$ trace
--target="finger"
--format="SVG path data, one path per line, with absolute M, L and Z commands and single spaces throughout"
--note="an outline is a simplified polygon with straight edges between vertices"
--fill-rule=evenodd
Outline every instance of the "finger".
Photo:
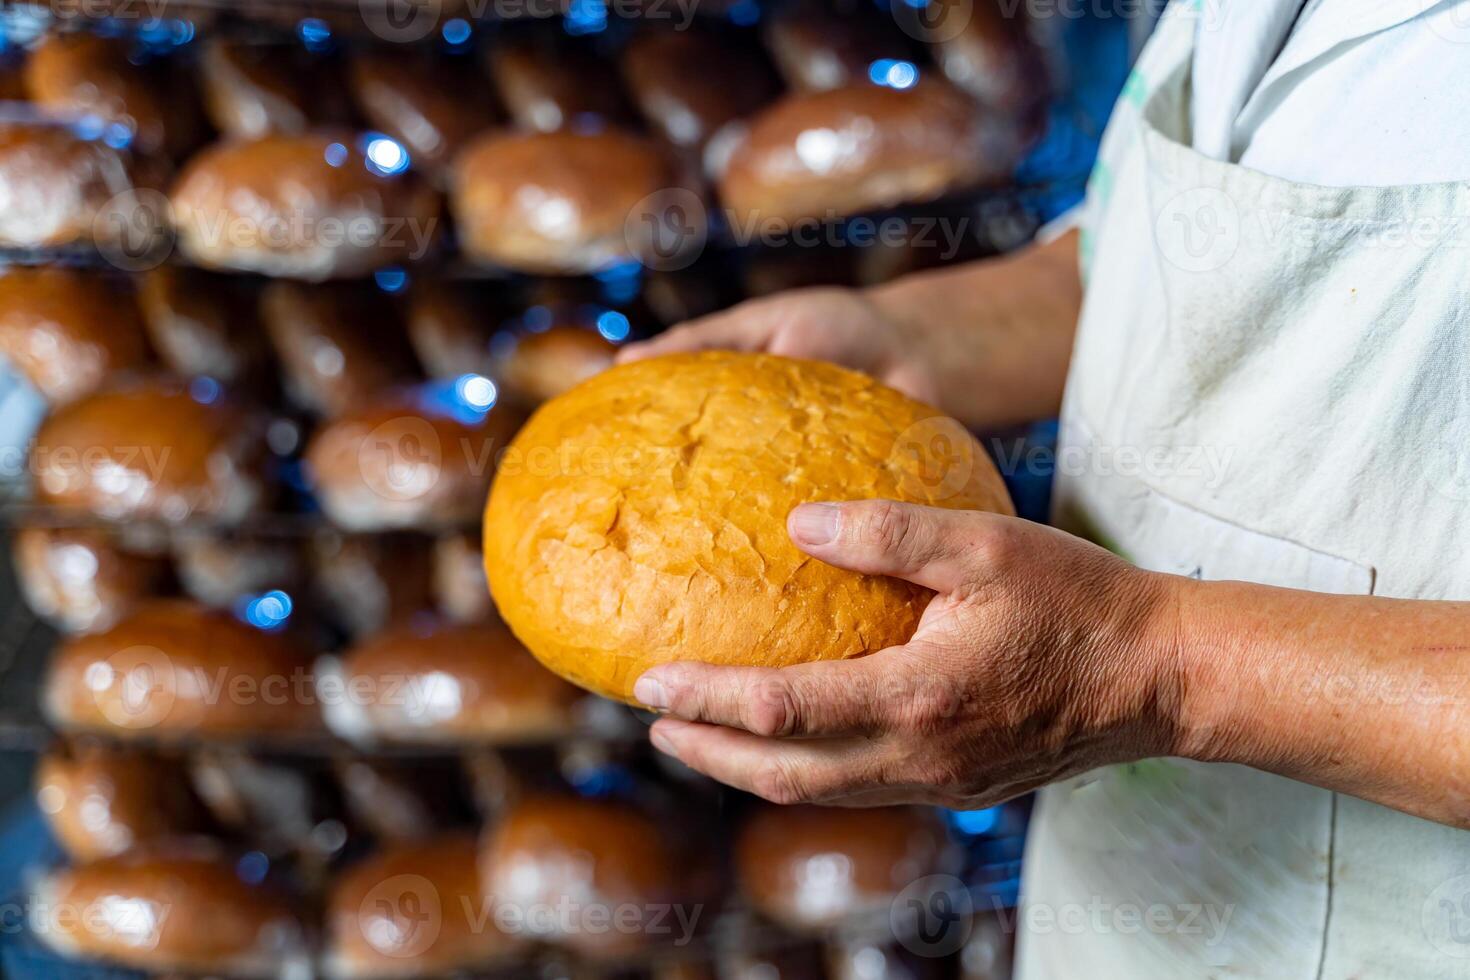
M 764 350 L 774 330 L 775 321 L 765 312 L 765 306 L 738 306 L 730 310 L 687 322 L 644 342 L 626 345 L 618 352 L 617 363 L 625 363 L 661 355 L 715 349 L 751 351 Z
M 874 743 L 855 739 L 780 740 L 764 738 L 734 729 L 662 718 L 651 729 L 650 738 L 656 749 L 723 783 L 754 794 L 775 803 L 831 802 L 881 784 L 885 769 L 882 755 Z
M 822 661 L 782 668 L 737 667 L 691 662 L 673 662 L 650 669 L 635 683 L 634 696 L 645 705 L 668 712 L 674 718 L 742 729 L 763 737 L 871 734 L 880 728 L 882 706 L 876 658 L 871 657 L 845 661 Z
M 865 500 L 839 503 L 816 503 L 797 506 L 788 516 L 788 532 L 793 542 L 806 553 L 833 565 L 859 572 L 901 578 L 944 594 L 963 586 L 972 571 L 987 561 L 1003 531 L 1003 522 L 1011 519 L 989 513 L 929 507 L 886 500 Z

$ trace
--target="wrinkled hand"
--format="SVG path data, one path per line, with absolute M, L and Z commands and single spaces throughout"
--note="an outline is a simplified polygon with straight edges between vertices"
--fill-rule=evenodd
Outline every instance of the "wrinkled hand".
M 645 673 L 635 688 L 636 698 L 667 713 L 650 730 L 654 745 L 700 772 L 778 803 L 813 802 L 856 805 L 921 802 L 957 807 L 986 807 L 1050 782 L 1105 764 L 1171 753 L 1179 739 L 1177 724 L 1184 691 L 1176 650 L 1175 578 L 1144 572 L 1073 536 L 1019 519 L 876 500 L 799 506 L 788 518 L 788 531 L 799 548 L 819 559 L 854 571 L 900 577 L 936 592 L 910 642 L 855 660 L 817 662 L 783 669 L 725 667 L 689 662 L 664 664 Z
M 923 341 L 912 329 L 890 318 L 860 291 L 837 288 L 810 288 L 743 302 L 730 309 L 680 325 L 646 342 L 628 346 L 618 353 L 620 363 L 670 353 L 717 349 L 772 353 L 797 358 L 827 361 L 858 370 L 923 401 L 938 405 L 940 392 L 931 357 Z

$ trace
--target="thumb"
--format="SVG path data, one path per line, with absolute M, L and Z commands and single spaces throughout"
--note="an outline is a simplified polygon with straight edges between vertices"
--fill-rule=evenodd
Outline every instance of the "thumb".
M 788 532 L 793 542 L 807 554 L 833 565 L 862 573 L 898 577 L 943 594 L 961 587 L 977 564 L 1003 517 L 985 512 L 956 510 L 903 503 L 890 500 L 865 500 L 840 503 L 813 503 L 796 506 L 788 516 Z

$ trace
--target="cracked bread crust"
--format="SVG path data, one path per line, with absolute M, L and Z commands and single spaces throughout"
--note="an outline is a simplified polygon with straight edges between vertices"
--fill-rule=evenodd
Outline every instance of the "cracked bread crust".
M 810 501 L 885 498 L 944 507 L 1013 513 L 1000 476 L 981 448 L 958 423 L 862 374 L 826 364 L 759 354 L 707 352 L 655 358 L 615 367 L 541 407 L 508 448 L 491 493 L 483 528 L 487 574 L 496 604 L 516 635 L 547 667 L 595 693 L 630 702 L 636 677 L 655 664 L 675 660 L 781 667 L 814 660 L 858 657 L 908 640 L 931 593 L 906 582 L 840 570 L 802 554 L 788 539 L 785 518 L 794 505 Z

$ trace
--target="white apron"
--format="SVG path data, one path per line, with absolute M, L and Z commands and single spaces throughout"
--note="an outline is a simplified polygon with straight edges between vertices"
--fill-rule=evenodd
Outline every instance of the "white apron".
M 1189 75 L 1197 5 L 1175 3 L 1165 14 L 1114 114 L 1090 188 L 1082 251 L 1088 287 L 1064 408 L 1054 514 L 1057 524 L 1099 541 L 1144 567 L 1210 579 L 1238 579 L 1327 592 L 1444 599 L 1470 596 L 1470 183 L 1381 188 L 1330 188 L 1296 184 L 1203 156 L 1189 147 Z M 1326 980 L 1470 978 L 1470 834 L 1248 768 L 1168 759 L 1100 770 L 1044 790 L 1028 842 L 1019 919 L 1019 976 L 1025 980 L 1186 980 L 1214 977 Z M 1354 692 L 1282 690 L 1271 709 L 1291 713 L 1296 697 L 1354 697 Z

